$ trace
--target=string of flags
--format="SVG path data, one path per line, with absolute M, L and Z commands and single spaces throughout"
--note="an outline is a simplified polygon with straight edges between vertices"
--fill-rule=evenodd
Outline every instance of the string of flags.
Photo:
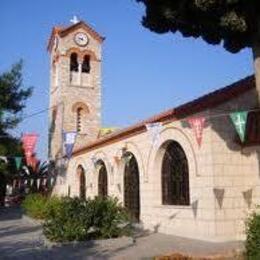
M 17 170 L 19 170 L 21 166 L 22 162 L 22 157 L 16 156 L 18 157 L 6 156 L 0 156 L 0 161 L 1 161 L 7 164 L 10 160 L 10 159 L 14 159 Z
M 29 186 L 31 187 L 35 185 L 39 191 L 40 187 L 40 186 L 45 187 L 49 186 L 47 185 L 53 186 L 54 182 L 54 177 L 49 178 L 45 177 L 46 178 L 29 179 L 14 179 L 12 185 L 13 188 L 21 188 L 23 186 Z
M 232 112 L 228 114 L 240 138 L 241 142 L 245 142 L 246 125 L 247 123 L 248 113 L 252 111 L 256 111 L 260 110 L 260 109 L 253 109 L 246 111 Z M 27 165 L 35 166 L 34 150 L 38 139 L 38 135 L 34 133 L 24 134 L 22 137 L 22 144 L 24 151 Z M 206 121 L 207 116 L 199 116 L 195 117 L 191 117 L 186 120 L 193 131 L 197 142 L 199 147 L 201 147 L 202 139 Z M 163 129 L 163 122 L 147 123 L 146 128 L 148 132 L 151 144 L 156 147 L 159 143 L 160 139 L 160 134 Z M 76 140 L 77 136 L 77 131 L 72 131 L 68 132 L 63 132 L 64 145 L 66 156 L 69 160 L 72 156 L 73 150 Z M 21 166 L 22 161 L 22 157 L 0 156 L 0 161 L 3 161 L 4 163 L 8 163 L 8 159 L 14 158 L 17 169 L 19 170 Z M 209 118 L 224 116 L 228 113 L 211 116 Z
M 248 111 L 242 111 L 234 112 L 227 114 L 216 115 L 211 117 L 216 117 L 229 115 L 230 118 L 235 129 L 238 134 L 241 141 L 241 142 L 245 142 L 246 128 L 248 115 L 250 111 L 257 111 L 255 110 L 250 110 Z M 207 118 L 206 116 L 197 116 L 195 117 L 191 117 L 187 119 L 186 120 L 186 121 L 192 129 L 198 145 L 200 148 L 201 146 L 203 134 L 203 130 L 204 130 Z M 146 128 L 150 137 L 151 142 L 153 146 L 157 146 L 159 142 L 160 138 L 160 132 L 162 131 L 163 127 L 162 123 L 149 123 L 151 124 L 146 124 Z
M 246 141 L 245 140 L 246 128 L 248 115 L 249 111 L 241 111 L 237 112 L 233 112 L 229 114 L 229 116 L 234 126 L 236 131 L 238 134 L 241 141 L 242 142 Z M 205 127 L 206 118 L 205 116 L 201 116 L 199 117 L 195 117 L 187 119 L 189 124 L 192 129 L 193 129 L 195 137 L 200 148 L 202 140 L 203 130 Z

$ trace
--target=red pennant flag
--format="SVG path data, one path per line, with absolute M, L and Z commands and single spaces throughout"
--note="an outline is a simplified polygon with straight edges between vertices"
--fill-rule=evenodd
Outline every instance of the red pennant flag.
M 38 136 L 37 134 L 24 134 L 22 138 L 22 144 L 24 151 L 26 159 L 27 166 L 31 164 L 31 159 L 34 153 L 35 147 L 37 142 Z
M 205 120 L 207 119 L 203 116 L 199 117 L 190 118 L 189 117 L 188 122 L 193 130 L 199 147 L 201 146 L 203 131 L 205 124 Z

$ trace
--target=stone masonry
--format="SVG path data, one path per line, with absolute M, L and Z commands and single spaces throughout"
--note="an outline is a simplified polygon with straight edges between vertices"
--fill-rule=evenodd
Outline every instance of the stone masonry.
M 85 122 L 88 135 L 78 142 L 84 145 L 85 149 L 80 149 L 78 143 L 75 149 L 73 157 L 65 162 L 66 174 L 58 176 L 55 188 L 55 193 L 61 195 L 79 196 L 80 180 L 76 170 L 80 164 L 84 169 L 86 178 L 86 196 L 92 198 L 98 195 L 98 171 L 93 162 L 93 157 L 103 161 L 107 170 L 108 182 L 108 195 L 117 197 L 124 205 L 124 179 L 125 161 L 121 160 L 122 150 L 130 151 L 134 156 L 138 164 L 140 184 L 140 221 L 145 228 L 164 233 L 205 240 L 219 241 L 238 240 L 244 239 L 245 220 L 248 214 L 260 201 L 260 178 L 259 170 L 260 150 L 259 146 L 242 146 L 235 141 L 236 132 L 228 116 L 211 117 L 218 114 L 239 109 L 253 109 L 256 104 L 256 96 L 255 89 L 251 88 L 238 95 L 232 95 L 224 102 L 206 107 L 197 113 L 192 107 L 188 112 L 190 116 L 205 115 L 208 119 L 203 134 L 203 140 L 200 149 L 197 143 L 193 131 L 185 122 L 185 117 L 179 119 L 165 120 L 163 116 L 154 117 L 152 121 L 156 122 L 157 117 L 163 124 L 163 129 L 160 133 L 159 142 L 156 146 L 152 145 L 151 139 L 144 126 L 146 121 L 137 126 L 111 134 L 100 140 L 96 140 L 100 125 L 100 114 L 101 110 L 100 97 L 100 77 L 101 44 L 89 35 L 90 43 L 86 48 L 95 54 L 96 61 L 92 61 L 92 69 L 93 85 L 87 86 L 73 86 L 69 84 L 69 58 L 68 53 L 72 47 L 76 48 L 72 37 L 76 31 L 80 31 L 84 28 L 77 27 L 61 39 L 57 50 L 51 49 L 51 65 L 55 59 L 60 70 L 58 87 L 54 86 L 53 79 L 53 68 L 50 72 L 52 76 L 50 106 L 57 106 L 56 129 L 53 134 L 51 153 L 53 159 L 61 148 L 61 129 L 74 130 L 75 124 L 75 116 L 72 108 L 74 104 L 78 102 L 86 104 L 90 111 Z M 188 161 L 190 198 L 190 206 L 162 205 L 162 189 L 161 178 L 162 161 L 166 145 L 171 140 L 178 142 L 184 150 Z M 131 132 L 132 128 L 140 129 L 135 132 Z M 76 51 L 86 51 L 80 48 Z M 58 59 L 54 58 L 59 52 Z

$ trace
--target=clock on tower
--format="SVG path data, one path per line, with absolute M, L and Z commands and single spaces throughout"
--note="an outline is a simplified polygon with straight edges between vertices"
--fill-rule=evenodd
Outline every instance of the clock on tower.
M 49 155 L 50 159 L 59 159 L 64 155 L 63 148 L 63 132 L 77 131 L 77 136 L 75 149 L 97 138 L 99 132 L 101 121 L 101 49 L 104 38 L 86 23 L 82 21 L 78 21 L 67 27 L 54 27 L 51 34 L 48 44 L 48 50 L 50 54 L 50 86 L 49 141 Z

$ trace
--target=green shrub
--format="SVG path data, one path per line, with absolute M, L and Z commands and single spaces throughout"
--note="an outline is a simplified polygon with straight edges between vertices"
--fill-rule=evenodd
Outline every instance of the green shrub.
M 36 193 L 27 195 L 22 204 L 22 207 L 25 211 L 27 215 L 33 218 L 38 219 L 44 219 L 45 217 L 45 211 L 47 200 L 47 198 L 40 194 Z
M 250 217 L 247 222 L 247 227 L 246 232 L 247 236 L 246 241 L 246 250 L 248 258 L 253 260 L 256 259 L 260 259 L 260 215 L 256 213 L 253 213 Z
M 105 198 L 97 197 L 88 203 L 88 207 L 90 214 L 92 217 L 91 221 L 94 232 L 93 233 L 94 237 L 99 238 L 111 238 L 118 237 L 124 235 L 128 235 L 130 231 L 128 223 L 129 219 L 128 215 L 125 210 L 118 202 L 117 198 L 109 198 L 111 197 Z
M 93 238 L 98 239 L 116 237 L 129 234 L 129 229 L 126 223 L 128 221 L 128 217 L 124 209 L 121 207 L 116 199 L 110 198 L 104 199 L 100 198 L 96 198 L 93 200 L 82 200 L 78 198 L 63 198 L 55 200 L 57 201 L 51 206 L 47 207 L 46 220 L 44 224 L 44 233 L 47 238 L 53 241 L 61 242 L 68 241 L 78 240 L 78 241 L 91 239 Z
M 56 205 L 57 206 L 54 210 L 49 208 L 46 221 L 44 224 L 44 233 L 47 238 L 53 241 L 57 241 L 57 242 L 78 240 L 79 241 L 87 239 L 88 235 L 89 227 L 90 229 L 89 217 L 86 213 L 86 209 L 87 201 L 82 200 L 77 198 L 61 198 Z
M 63 199 L 55 196 L 52 197 L 48 197 L 48 198 L 45 205 L 44 216 L 45 219 L 51 218 L 53 215 L 55 210 L 56 211 L 61 205 L 62 207 Z

